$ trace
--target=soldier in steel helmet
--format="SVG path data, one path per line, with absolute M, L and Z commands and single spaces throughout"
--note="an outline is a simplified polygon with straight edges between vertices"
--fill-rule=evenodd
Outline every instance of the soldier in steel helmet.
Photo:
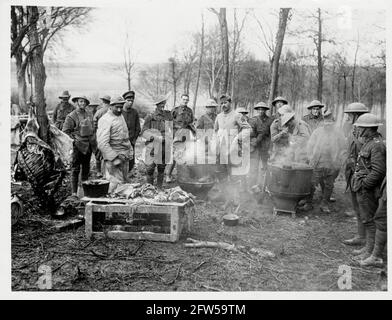
M 308 124 L 312 132 L 316 129 L 317 129 L 319 125 L 323 122 L 323 116 L 321 110 L 326 106 L 317 100 L 313 100 L 309 105 L 307 108 L 309 110 L 309 114 L 305 115 L 302 119 L 304 121 Z
M 380 190 L 383 180 L 386 175 L 386 147 L 382 139 L 380 134 L 377 130 L 381 124 L 375 115 L 368 113 L 360 116 L 354 124 L 357 129 L 358 139 L 362 144 L 355 165 L 355 171 L 352 178 L 352 191 L 355 193 L 359 211 L 360 219 L 365 228 L 365 246 L 358 250 L 354 250 L 353 254 L 357 255 L 358 260 L 364 261 L 371 256 L 375 247 L 376 227 L 375 216 L 378 206 L 378 200 L 380 197 Z M 385 242 L 386 234 L 378 234 L 378 243 Z M 381 255 L 377 251 L 376 256 Z M 385 229 L 383 225 L 380 230 Z M 378 251 L 381 246 L 377 246 Z
M 360 218 L 359 213 L 358 205 L 356 197 L 355 192 L 352 191 L 352 186 L 351 182 L 354 171 L 355 164 L 362 144 L 357 137 L 357 128 L 353 125 L 359 116 L 369 112 L 368 108 L 364 104 L 357 102 L 355 102 L 348 105 L 344 111 L 347 115 L 348 119 L 347 123 L 349 124 L 351 129 L 347 134 L 347 143 L 348 147 L 347 158 L 344 166 L 345 170 L 346 184 L 347 182 L 346 190 L 350 188 L 351 194 L 352 204 L 354 213 L 352 214 L 348 212 L 346 214 L 351 216 L 355 215 L 357 219 L 357 234 L 353 238 L 344 240 L 343 243 L 350 245 L 360 245 L 364 244 L 365 240 L 365 229 Z M 347 126 L 345 131 L 347 132 Z
M 271 143 L 271 133 L 270 128 L 272 123 L 272 119 L 265 113 L 270 109 L 264 102 L 258 102 L 254 108 L 254 109 L 257 114 L 249 120 L 249 122 L 252 128 L 251 139 L 251 149 L 250 162 L 252 179 L 251 182 L 251 187 L 258 182 L 260 163 L 262 163 L 263 170 L 266 170 L 267 166 L 267 162 L 269 157 L 269 151 Z

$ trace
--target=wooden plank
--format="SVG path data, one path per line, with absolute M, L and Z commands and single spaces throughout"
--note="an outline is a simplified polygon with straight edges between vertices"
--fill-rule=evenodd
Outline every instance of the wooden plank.
M 114 231 L 108 231 L 107 234 L 108 237 L 113 239 L 124 240 L 147 240 L 156 241 L 173 242 L 172 237 L 168 234 L 163 234 L 148 232 L 136 232 Z M 93 232 L 94 237 L 101 238 L 105 237 L 103 233 L 101 232 Z
M 131 199 L 111 198 L 96 198 L 85 197 L 81 198 L 81 201 L 88 202 L 101 202 L 114 203 L 135 204 L 137 205 L 139 203 Z M 152 200 L 152 202 L 141 204 L 142 205 L 167 206 L 173 206 L 182 207 L 187 206 L 188 202 L 181 203 L 175 202 L 153 202 Z
M 108 205 L 94 204 L 93 202 L 92 206 L 92 210 L 95 212 L 127 212 L 144 213 L 148 214 L 149 213 L 164 214 L 177 213 L 179 208 L 178 207 L 174 207 L 168 206 L 170 207 L 158 206 L 145 206 L 147 205 L 131 207 L 129 205 L 123 204 L 112 204 Z
M 170 237 L 172 242 L 174 242 L 178 241 L 180 234 L 180 221 L 179 214 L 178 212 L 174 214 L 172 214 L 171 219 L 171 228 Z
M 90 239 L 92 235 L 92 205 L 91 203 L 87 203 L 85 209 L 85 231 L 86 237 Z

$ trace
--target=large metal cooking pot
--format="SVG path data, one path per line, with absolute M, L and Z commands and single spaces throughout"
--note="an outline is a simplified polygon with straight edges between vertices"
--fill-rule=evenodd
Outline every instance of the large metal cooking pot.
M 291 198 L 296 198 L 300 199 L 310 195 L 311 191 L 311 183 L 313 171 L 313 168 L 305 164 L 299 163 L 291 163 L 287 165 L 277 164 L 271 164 L 269 168 L 269 173 L 267 177 L 267 186 L 270 193 L 281 196 Z
M 195 164 L 181 165 L 177 164 L 177 180 L 179 185 L 184 191 L 189 192 L 198 197 L 203 198 L 208 194 L 209 190 L 213 187 L 215 183 L 214 172 L 214 167 L 208 164 Z
M 311 193 L 313 168 L 307 165 L 299 163 L 291 163 L 286 165 L 278 164 L 270 164 L 266 180 L 266 188 L 272 197 L 274 205 L 274 213 L 281 212 L 286 212 L 291 213 L 294 217 L 299 200 L 306 198 Z

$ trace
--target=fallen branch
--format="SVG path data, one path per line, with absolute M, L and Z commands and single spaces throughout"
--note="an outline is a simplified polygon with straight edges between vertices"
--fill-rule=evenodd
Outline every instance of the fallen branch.
M 210 248 L 220 248 L 226 250 L 233 251 L 237 251 L 237 249 L 234 244 L 231 244 L 223 242 L 219 242 L 201 241 L 190 238 L 189 238 L 187 240 L 193 242 L 191 243 L 185 243 L 184 245 L 185 247 L 194 248 L 199 248 L 203 247 Z

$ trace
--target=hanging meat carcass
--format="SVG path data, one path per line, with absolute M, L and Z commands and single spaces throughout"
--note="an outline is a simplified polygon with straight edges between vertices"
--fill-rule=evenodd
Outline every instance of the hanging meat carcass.
M 58 189 L 66 173 L 64 165 L 60 158 L 56 159 L 55 155 L 50 146 L 38 137 L 38 131 L 39 127 L 35 115 L 32 110 L 29 115 L 29 119 L 25 127 L 23 140 L 17 152 L 15 163 L 15 172 L 14 179 L 17 181 L 28 181 L 31 185 L 36 196 L 38 197 L 41 207 L 47 209 L 53 214 L 55 210 L 55 204 L 54 195 Z

